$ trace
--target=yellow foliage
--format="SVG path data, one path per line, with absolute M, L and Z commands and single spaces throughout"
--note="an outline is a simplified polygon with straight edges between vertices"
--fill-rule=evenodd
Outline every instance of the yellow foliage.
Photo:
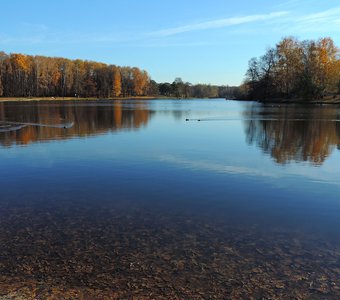
M 27 72 L 29 69 L 29 60 L 27 56 L 22 54 L 11 54 L 11 61 L 15 68 L 20 69 Z

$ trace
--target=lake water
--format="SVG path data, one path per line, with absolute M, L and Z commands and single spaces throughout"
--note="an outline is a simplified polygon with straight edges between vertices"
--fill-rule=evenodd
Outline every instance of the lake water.
M 0 299 L 105 299 L 299 299 L 340 299 L 340 106 L 263 105 L 258 103 L 217 100 L 163 100 L 134 101 L 61 102 L 0 102 L 0 231 Z

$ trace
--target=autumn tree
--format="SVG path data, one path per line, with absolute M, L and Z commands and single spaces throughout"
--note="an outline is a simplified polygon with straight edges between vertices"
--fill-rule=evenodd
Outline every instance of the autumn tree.
M 120 69 L 121 75 L 121 93 L 123 97 L 127 97 L 132 95 L 133 93 L 133 80 L 132 69 L 129 67 L 123 67 Z
M 4 52 L 0 51 L 0 97 L 3 96 L 4 91 L 3 82 L 4 66 L 4 62 L 7 56 Z
M 333 68 L 337 60 L 338 49 L 336 48 L 332 39 L 328 38 L 322 38 L 317 41 L 317 51 L 318 57 L 317 61 L 318 65 L 317 70 L 318 70 L 317 75 L 317 79 L 320 86 L 321 97 L 328 91 L 332 90 L 334 82 L 333 78 L 334 74 L 333 72 Z
M 294 38 L 290 37 L 281 40 L 274 49 L 269 49 L 266 54 L 259 58 L 254 58 L 250 60 L 245 82 L 248 87 L 248 96 L 253 99 L 256 98 L 263 99 L 275 97 L 280 98 L 302 97 L 308 99 L 321 99 L 326 95 L 339 91 L 339 51 L 330 38 L 322 38 L 317 41 L 311 40 L 301 42 Z
M 285 38 L 279 42 L 276 46 L 277 63 L 276 66 L 275 83 L 278 89 L 279 93 L 285 97 L 290 97 L 296 91 L 297 85 L 296 79 L 302 74 L 303 70 L 303 50 L 297 39 L 291 37 Z
M 3 90 L 2 79 L 1 73 L 0 75 L 0 98 L 3 94 Z
M 13 53 L 8 55 L 0 51 L 0 96 L 14 97 L 33 96 L 51 96 L 94 97 L 104 97 L 135 96 L 146 95 L 149 91 L 149 84 L 150 78 L 146 71 L 141 70 L 137 68 L 112 66 L 102 63 L 83 60 L 71 60 L 63 58 L 54 57 L 34 56 Z
M 335 88 L 336 91 L 339 95 L 340 93 L 340 60 L 336 60 L 333 65 L 332 71 L 333 77 L 333 81 Z
M 10 57 L 10 64 L 11 62 L 13 73 L 12 71 L 13 88 L 15 92 L 13 90 L 15 96 L 27 96 L 27 83 L 28 73 L 30 68 L 29 61 L 26 55 L 18 54 L 11 54 Z
M 118 67 L 114 66 L 112 66 L 112 96 L 114 97 L 118 97 L 121 95 L 122 87 L 122 82 L 120 70 Z
M 134 95 L 139 96 L 143 95 L 146 93 L 146 89 L 149 81 L 149 77 L 146 71 L 142 71 L 137 68 L 132 68 L 132 75 L 133 87 L 133 91 Z

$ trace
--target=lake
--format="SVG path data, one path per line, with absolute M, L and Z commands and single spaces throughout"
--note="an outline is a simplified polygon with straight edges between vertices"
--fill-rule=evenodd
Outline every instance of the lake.
M 285 105 L 217 100 L 141 100 L 78 102 L 0 102 L 0 299 L 123 299 L 340 299 L 340 106 Z

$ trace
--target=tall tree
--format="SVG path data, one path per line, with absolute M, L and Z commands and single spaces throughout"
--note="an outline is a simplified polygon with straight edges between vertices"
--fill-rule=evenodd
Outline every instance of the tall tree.
M 27 96 L 26 91 L 26 87 L 27 79 L 29 68 L 29 63 L 28 59 L 26 55 L 18 54 L 11 54 L 10 56 L 10 60 L 14 72 L 12 73 L 13 79 L 13 86 L 15 90 L 14 95 L 15 96 Z
M 141 70 L 137 68 L 133 68 L 132 70 L 133 90 L 134 95 L 140 96 L 145 94 L 149 79 L 149 77 L 146 71 L 141 71 Z
M 121 95 L 122 87 L 122 82 L 120 70 L 118 67 L 114 66 L 112 68 L 112 96 L 114 97 L 118 97 Z
M 303 70 L 303 50 L 296 38 L 290 37 L 289 38 L 285 38 L 276 45 L 276 49 L 278 58 L 276 69 L 275 81 L 280 93 L 285 97 L 291 97 L 292 93 L 296 91 L 296 78 L 302 74 Z

